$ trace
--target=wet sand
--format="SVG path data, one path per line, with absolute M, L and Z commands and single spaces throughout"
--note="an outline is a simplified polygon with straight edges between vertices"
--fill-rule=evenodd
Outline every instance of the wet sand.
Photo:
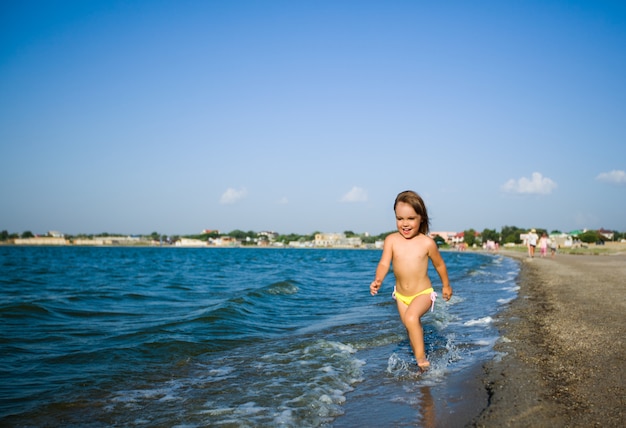
M 502 336 L 495 348 L 504 357 L 485 364 L 483 374 L 475 381 L 482 383 L 487 392 L 488 406 L 465 426 L 483 427 L 626 427 L 625 411 L 626 353 L 624 342 L 626 335 L 626 254 L 600 255 L 557 255 L 554 259 L 536 257 L 532 259 L 521 253 L 505 252 L 502 254 L 520 259 L 519 296 L 496 320 Z

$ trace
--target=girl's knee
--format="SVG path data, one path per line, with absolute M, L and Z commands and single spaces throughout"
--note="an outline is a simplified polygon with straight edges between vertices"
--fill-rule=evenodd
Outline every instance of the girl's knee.
M 421 317 L 416 313 L 406 313 L 404 319 L 407 328 L 409 328 L 413 326 L 416 326 L 421 328 Z

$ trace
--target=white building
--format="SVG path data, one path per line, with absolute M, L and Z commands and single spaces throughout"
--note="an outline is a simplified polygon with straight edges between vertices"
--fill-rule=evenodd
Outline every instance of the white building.
M 180 247 L 206 247 L 208 242 L 197 239 L 184 238 L 180 238 L 177 242 L 176 240 L 175 246 Z
M 319 233 L 315 235 L 314 247 L 335 247 L 350 248 L 359 247 L 363 244 L 361 238 L 357 237 L 352 237 L 348 238 L 342 233 Z

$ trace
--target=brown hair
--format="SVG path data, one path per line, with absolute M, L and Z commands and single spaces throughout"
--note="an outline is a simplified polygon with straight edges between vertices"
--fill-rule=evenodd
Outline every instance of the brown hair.
M 419 232 L 425 235 L 429 234 L 429 227 L 430 223 L 426 207 L 423 200 L 417 193 L 413 191 L 408 190 L 400 193 L 397 196 L 394 203 L 394 213 L 398 203 L 401 202 L 406 203 L 412 206 L 416 213 L 421 216 L 421 222 L 419 226 Z

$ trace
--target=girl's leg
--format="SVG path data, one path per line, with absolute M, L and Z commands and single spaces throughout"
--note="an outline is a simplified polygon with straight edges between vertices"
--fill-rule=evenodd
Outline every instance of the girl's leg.
M 418 366 L 425 368 L 430 365 L 426 358 L 424 341 L 423 328 L 421 322 L 421 318 L 429 309 L 431 305 L 430 295 L 423 295 L 415 298 L 408 306 L 399 300 L 397 302 L 398 310 L 401 320 L 407 331 L 409 338 Z

